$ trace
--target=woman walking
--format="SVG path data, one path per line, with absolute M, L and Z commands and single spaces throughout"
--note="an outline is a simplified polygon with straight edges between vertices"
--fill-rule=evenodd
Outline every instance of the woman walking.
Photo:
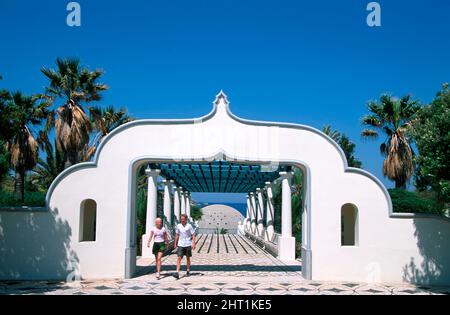
M 151 241 L 154 237 L 154 242 L 152 252 L 155 256 L 156 266 L 156 272 L 157 272 L 156 276 L 159 281 L 160 277 L 161 265 L 161 260 L 163 255 L 165 251 L 169 246 L 169 241 L 168 236 L 166 230 L 163 226 L 163 221 L 160 217 L 155 220 L 155 227 L 151 230 L 150 236 L 148 240 L 147 247 L 150 247 Z

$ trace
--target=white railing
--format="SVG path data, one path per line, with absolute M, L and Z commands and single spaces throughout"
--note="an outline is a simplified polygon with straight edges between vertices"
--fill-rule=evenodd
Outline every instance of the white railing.
M 259 236 L 253 234 L 246 230 L 245 235 L 245 236 L 251 240 L 253 244 L 254 244 L 265 250 L 274 256 L 278 256 L 278 247 L 277 245 L 279 236 L 281 236 L 277 233 L 274 233 L 273 238 L 271 241 L 266 241 L 267 237 L 263 237 Z M 265 228 L 262 234 L 262 235 L 266 235 L 267 232 Z

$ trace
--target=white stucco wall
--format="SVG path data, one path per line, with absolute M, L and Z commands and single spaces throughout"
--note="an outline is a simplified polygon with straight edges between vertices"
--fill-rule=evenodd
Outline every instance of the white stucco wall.
M 127 263 L 134 264 L 133 257 L 128 259 L 125 253 L 134 248 L 133 187 L 134 173 L 139 163 L 169 159 L 179 161 L 186 159 L 196 161 L 222 154 L 239 161 L 264 162 L 275 161 L 299 163 L 307 174 L 308 238 L 305 243 L 312 259 L 308 262 L 313 280 L 340 280 L 374 282 L 394 282 L 413 281 L 450 284 L 450 222 L 444 219 L 390 218 L 390 202 L 385 189 L 372 175 L 354 170 L 347 170 L 345 158 L 337 145 L 319 131 L 305 126 L 244 121 L 229 113 L 226 97 L 221 94 L 212 113 L 200 119 L 171 121 L 156 120 L 136 121 L 118 128 L 103 142 L 96 155 L 94 162 L 77 165 L 65 171 L 55 182 L 48 195 L 49 217 L 57 217 L 72 231 L 65 242 L 68 251 L 77 258 L 83 278 L 101 278 L 124 277 Z M 340 218 L 341 206 L 346 203 L 352 203 L 358 207 L 359 242 L 357 247 L 347 248 L 340 247 Z M 97 202 L 97 237 L 95 242 L 78 243 L 80 203 L 89 198 Z M 48 236 L 35 235 L 38 244 L 48 247 L 53 240 Z M 408 278 L 406 268 L 413 259 L 417 269 L 415 278 Z M 13 224 L 15 214 L 1 213 L 2 225 Z M 422 265 L 423 260 L 436 262 L 438 271 L 426 271 Z M 0 270 L 14 269 L 11 259 L 3 259 Z M 21 245 L 8 241 L 5 246 L 7 251 Z M 11 240 L 16 232 L 8 230 L 7 238 Z M 17 214 L 17 219 L 22 221 L 21 214 Z
M 65 222 L 59 220 L 47 211 L 0 211 L 0 280 L 7 279 L 22 279 L 26 280 L 45 279 L 65 279 L 68 273 L 67 269 L 67 265 L 70 255 L 68 243 L 72 234 L 70 226 Z

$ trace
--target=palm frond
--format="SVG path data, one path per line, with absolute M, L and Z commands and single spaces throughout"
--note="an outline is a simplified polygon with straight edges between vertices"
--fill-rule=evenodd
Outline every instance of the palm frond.
M 380 153 L 384 156 L 386 156 L 388 153 L 388 145 L 386 143 L 382 143 L 380 146 Z
M 365 129 L 361 132 L 361 136 L 364 138 L 373 139 L 377 139 L 378 137 L 378 132 L 374 130 L 370 129 Z
M 384 116 L 382 105 L 375 101 L 370 101 L 367 106 L 369 111 L 370 112 L 381 120 L 383 120 L 383 116 Z
M 322 128 L 322 131 L 336 142 L 338 142 L 341 136 L 340 132 L 337 131 L 332 129 L 331 125 L 327 125 Z
M 382 122 L 378 116 L 373 114 L 371 114 L 364 116 L 362 119 L 362 124 L 365 125 L 375 127 L 380 127 L 382 124 Z

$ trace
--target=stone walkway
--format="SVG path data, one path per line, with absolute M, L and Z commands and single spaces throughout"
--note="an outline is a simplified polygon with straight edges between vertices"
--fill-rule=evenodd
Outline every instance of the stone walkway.
M 235 235 L 200 235 L 197 239 L 197 247 L 193 254 L 191 272 L 191 276 L 186 278 L 184 270 L 181 274 L 181 278 L 177 280 L 173 277 L 175 270 L 176 255 L 172 253 L 163 258 L 163 268 L 160 281 L 156 279 L 153 259 L 138 259 L 137 268 L 137 276 L 132 279 L 81 281 L 68 283 L 52 282 L 22 282 L 8 281 L 0 282 L 0 294 L 82 294 L 100 295 L 109 294 L 128 294 L 133 295 L 140 294 L 165 294 L 170 295 L 199 294 L 215 295 L 220 294 L 232 295 L 277 294 L 306 295 L 328 294 L 337 295 L 412 295 L 423 295 L 450 294 L 450 287 L 420 287 L 402 284 L 390 284 L 374 285 L 361 283 L 341 282 L 321 282 L 305 280 L 301 275 L 301 265 L 299 261 L 286 264 L 280 261 L 253 244 L 246 238 Z
M 283 277 L 298 281 L 303 280 L 301 273 L 301 263 L 297 261 L 287 264 L 280 261 L 253 244 L 247 238 L 236 235 L 226 235 L 200 234 L 197 239 L 196 243 L 197 247 L 193 254 L 191 272 L 192 278 L 202 282 L 205 277 L 237 278 L 246 278 L 263 277 L 278 278 Z M 155 274 L 154 258 L 150 259 L 138 259 L 137 266 L 138 266 L 137 277 L 146 280 L 156 280 Z M 161 281 L 167 280 L 172 278 L 173 273 L 176 269 L 176 256 L 174 253 L 163 257 L 162 277 Z

